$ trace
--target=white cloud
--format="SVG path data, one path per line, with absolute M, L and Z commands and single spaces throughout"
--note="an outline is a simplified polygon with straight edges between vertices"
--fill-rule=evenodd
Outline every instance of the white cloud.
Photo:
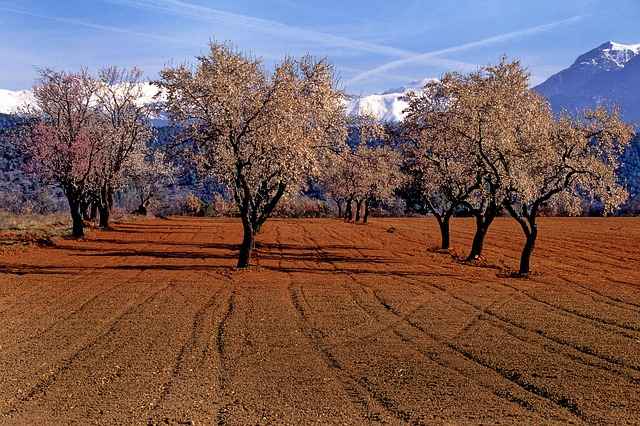
M 430 63 L 434 58 L 444 54 L 453 53 L 502 42 L 516 38 L 540 33 L 548 31 L 560 26 L 574 23 L 582 19 L 584 16 L 574 16 L 570 18 L 550 23 L 512 32 L 502 34 L 463 44 L 412 56 L 389 62 L 382 65 L 361 73 L 350 79 L 346 84 L 351 84 L 369 79 L 373 76 L 413 63 Z
M 149 33 L 136 31 L 120 27 L 97 24 L 86 21 L 68 18 L 46 15 L 39 14 L 27 11 L 4 6 L 0 5 L 0 10 L 6 11 L 12 13 L 63 23 L 89 28 L 97 30 L 124 34 L 144 38 L 167 42 L 183 42 L 180 40 L 175 38 Z
M 291 41 L 313 43 L 317 45 L 336 47 L 394 57 L 407 58 L 414 57 L 417 53 L 381 44 L 362 41 L 323 32 L 292 26 L 275 21 L 230 12 L 218 9 L 197 5 L 180 0 L 104 0 L 112 3 L 147 10 L 158 11 L 176 16 L 180 16 L 192 19 L 232 26 L 274 36 L 286 38 Z M 436 57 L 423 61 L 436 66 L 449 68 L 453 67 L 458 68 L 472 65 L 457 61 Z

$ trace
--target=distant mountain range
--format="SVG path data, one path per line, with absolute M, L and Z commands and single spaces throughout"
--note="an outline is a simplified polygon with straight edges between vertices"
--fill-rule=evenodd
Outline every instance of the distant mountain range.
M 618 105 L 625 120 L 640 126 L 640 45 L 628 45 L 612 42 L 607 42 L 582 55 L 569 67 L 552 76 L 534 89 L 547 98 L 555 112 L 566 111 L 574 113 L 584 108 L 599 105 Z M 364 113 L 371 113 L 384 120 L 397 122 L 402 120 L 407 103 L 401 98 L 409 91 L 419 91 L 428 80 L 413 81 L 406 86 L 371 95 L 352 96 L 345 100 L 345 106 L 349 114 Z M 20 201 L 17 197 L 24 193 L 39 192 L 37 185 L 29 180 L 16 166 L 21 154 L 10 144 L 0 138 L 0 205 L 20 204 L 29 200 Z M 633 197 L 640 203 L 640 136 L 637 136 L 624 154 L 621 170 L 622 179 Z M 21 106 L 33 102 L 33 96 L 30 90 L 17 91 L 0 90 L 0 132 L 15 123 L 15 113 Z M 160 129 L 160 139 L 166 138 L 166 119 L 161 115 L 154 119 L 154 125 Z M 144 84 L 144 103 L 152 102 L 157 89 L 149 84 Z M 15 198 L 2 197 L 7 194 Z
M 609 41 L 578 57 L 570 67 L 552 76 L 534 89 L 547 98 L 556 113 L 565 110 L 570 113 L 574 113 L 586 107 L 593 107 L 598 105 L 611 106 L 618 106 L 624 119 L 636 125 L 640 124 L 640 44 L 630 45 Z
M 609 41 L 578 57 L 571 66 L 552 76 L 534 89 L 547 98 L 556 113 L 565 110 L 574 113 L 584 108 L 599 105 L 611 106 L 615 105 L 619 106 L 624 119 L 635 124 L 640 124 L 640 44 L 630 45 Z M 345 101 L 347 110 L 351 114 L 369 112 L 386 121 L 400 121 L 404 118 L 403 111 L 407 105 L 401 98 L 409 91 L 420 89 L 428 79 L 412 82 L 405 86 L 380 93 L 351 97 Z M 10 114 L 16 112 L 20 106 L 33 102 L 33 96 L 30 90 L 15 91 L 0 90 L 0 113 Z M 158 89 L 146 83 L 143 87 L 145 102 L 150 102 Z M 159 119 L 157 125 L 161 125 L 163 121 Z

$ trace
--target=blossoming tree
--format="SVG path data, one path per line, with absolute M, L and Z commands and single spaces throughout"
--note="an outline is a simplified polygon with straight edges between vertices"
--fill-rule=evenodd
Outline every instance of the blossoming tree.
M 59 185 L 67 198 L 73 223 L 72 236 L 79 238 L 85 236 L 81 211 L 81 203 L 90 190 L 90 186 L 96 175 L 99 157 L 103 146 L 101 123 L 93 105 L 98 85 L 86 70 L 75 73 L 59 72 L 48 69 L 40 70 L 40 77 L 34 89 L 35 106 L 25 112 L 28 125 L 21 134 L 25 149 L 29 157 L 28 168 L 45 182 Z
M 198 144 L 207 168 L 231 189 L 242 219 L 243 237 L 237 267 L 249 266 L 256 235 L 285 193 L 299 191 L 318 164 L 319 151 L 344 139 L 344 110 L 341 93 L 337 90 L 331 66 L 325 60 L 315 61 L 308 57 L 297 60 L 286 58 L 269 74 L 263 67 L 260 61 L 238 52 L 224 44 L 212 43 L 208 54 L 198 58 L 197 67 L 180 66 L 163 69 L 158 85 L 166 92 L 166 107 L 171 117 Z

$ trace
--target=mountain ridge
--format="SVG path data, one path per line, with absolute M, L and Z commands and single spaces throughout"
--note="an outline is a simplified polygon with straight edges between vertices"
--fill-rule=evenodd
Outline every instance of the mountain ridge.
M 533 89 L 548 99 L 553 110 L 557 113 L 564 111 L 574 114 L 585 108 L 592 108 L 597 106 L 618 107 L 624 119 L 635 124 L 640 121 L 640 93 L 638 89 L 640 82 L 640 44 L 623 44 L 612 41 L 608 41 L 578 57 L 571 66 L 553 75 Z
M 533 89 L 547 98 L 556 114 L 565 111 L 574 114 L 585 108 L 603 105 L 609 107 L 618 106 L 624 119 L 637 125 L 640 121 L 640 44 L 625 44 L 613 41 L 608 41 L 578 56 L 570 66 L 551 76 Z M 411 82 L 405 86 L 395 88 L 377 93 L 359 96 L 351 96 L 344 100 L 348 114 L 357 114 L 370 113 L 385 121 L 402 121 L 407 104 L 403 99 L 407 92 L 420 90 L 426 82 L 434 79 L 428 78 Z M 19 111 L 20 107 L 33 102 L 33 93 L 29 90 L 20 90 L 14 91 L 0 89 L 0 113 L 13 114 Z M 158 89 L 149 83 L 145 83 L 143 88 L 145 104 L 153 102 Z M 164 120 L 158 120 L 158 125 L 162 125 Z

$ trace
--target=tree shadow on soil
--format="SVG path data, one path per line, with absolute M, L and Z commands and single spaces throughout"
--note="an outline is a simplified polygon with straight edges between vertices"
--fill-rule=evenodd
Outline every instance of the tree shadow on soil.
M 138 224 L 132 225 L 120 224 L 110 237 L 88 239 L 79 244 L 56 244 L 51 250 L 68 251 L 71 256 L 79 256 L 87 259 L 112 257 L 121 259 L 118 263 L 111 265 L 85 263 L 81 266 L 73 265 L 39 265 L 19 264 L 8 264 L 0 265 L 0 273 L 19 275 L 32 274 L 76 274 L 86 270 L 161 270 L 174 271 L 235 270 L 235 262 L 240 248 L 240 244 L 179 242 L 148 239 L 132 240 L 118 239 L 117 234 L 160 232 L 165 233 L 184 232 L 189 226 L 165 226 Z M 402 260 L 365 253 L 374 249 L 358 245 L 340 244 L 311 245 L 288 243 L 257 242 L 252 263 L 260 269 L 278 272 L 316 274 L 368 274 L 388 277 L 395 276 L 408 276 L 415 277 L 434 276 L 443 277 L 447 274 L 434 274 L 408 270 L 380 268 L 375 265 L 401 264 Z M 170 259 L 223 260 L 225 264 L 168 264 L 162 262 Z M 159 259 L 161 263 L 149 264 L 128 263 L 137 258 L 146 258 Z M 201 225 L 193 228 L 202 229 Z

